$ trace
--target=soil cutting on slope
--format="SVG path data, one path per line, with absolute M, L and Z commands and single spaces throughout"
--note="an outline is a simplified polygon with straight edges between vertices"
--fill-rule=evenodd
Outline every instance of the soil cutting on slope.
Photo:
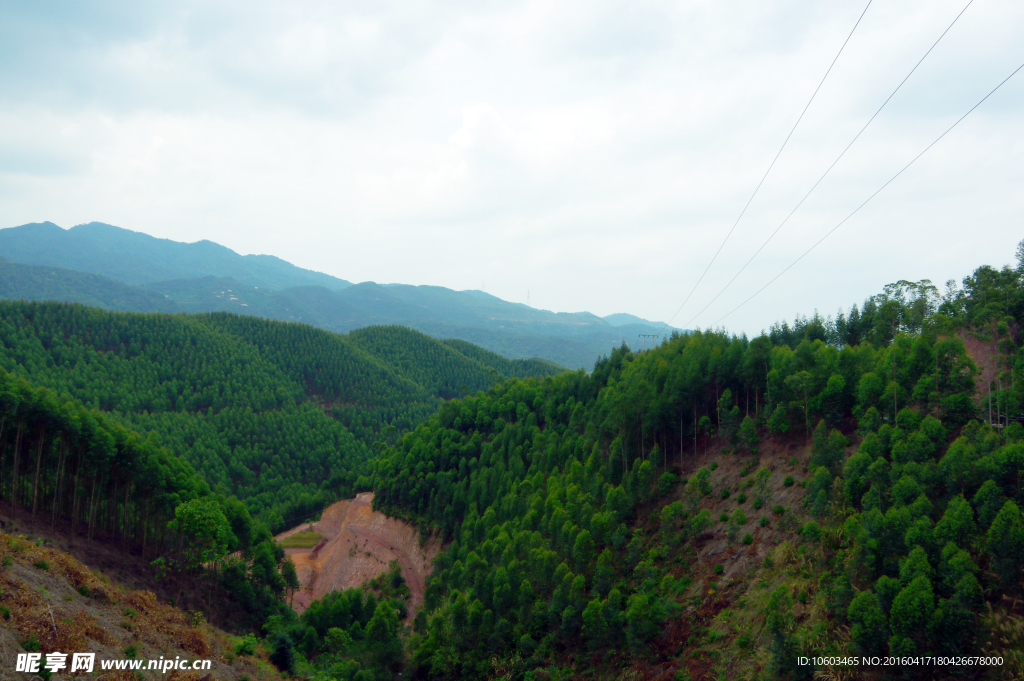
M 410 618 L 422 604 L 426 578 L 432 570 L 432 561 L 442 547 L 436 539 L 421 546 L 419 532 L 408 524 L 372 509 L 373 492 L 358 494 L 355 499 L 337 502 L 326 509 L 318 522 L 306 524 L 276 536 L 279 541 L 297 532 L 314 531 L 323 537 L 313 548 L 290 548 L 285 550 L 295 565 L 301 587 L 293 596 L 292 607 L 301 614 L 311 603 L 332 591 L 358 587 L 387 571 L 391 561 L 398 561 L 411 594 Z

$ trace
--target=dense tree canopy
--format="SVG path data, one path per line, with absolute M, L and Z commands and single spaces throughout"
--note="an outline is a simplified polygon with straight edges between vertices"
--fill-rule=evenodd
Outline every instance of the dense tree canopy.
M 1007 368 L 992 383 L 999 412 L 1014 415 L 1019 407 L 1016 355 L 1017 339 L 1006 319 L 1022 298 L 1020 273 L 981 269 L 943 299 L 929 282 L 900 282 L 836 319 L 801 318 L 752 340 L 712 330 L 676 336 L 639 355 L 620 347 L 586 373 L 507 382 L 443 406 L 429 422 L 406 435 L 374 464 L 373 486 L 381 509 L 418 521 L 450 538 L 428 586 L 423 626 L 411 637 L 413 673 L 425 678 L 481 678 L 495 669 L 496 659 L 522 672 L 612 665 L 673 664 L 668 632 L 681 611 L 693 617 L 707 597 L 695 594 L 691 570 L 693 543 L 714 521 L 701 506 L 717 491 L 704 467 L 687 479 L 678 477 L 711 440 L 735 457 L 755 457 L 762 438 L 797 438 L 809 446 L 806 504 L 799 512 L 816 520 L 792 527 L 792 539 L 813 562 L 831 626 L 850 625 L 845 652 L 979 654 L 994 643 L 982 624 L 985 602 L 1001 607 L 1003 596 L 1021 596 L 1024 427 L 994 428 L 975 398 L 979 370 L 966 345 L 985 338 L 988 323 L 997 340 L 992 361 Z M 783 676 L 809 674 L 795 667 L 795 657 L 818 649 L 808 626 L 792 618 L 792 593 L 780 591 L 767 600 L 762 621 L 773 669 Z M 772 472 L 763 468 L 744 488 L 756 496 L 755 510 L 772 504 L 768 482 Z M 750 520 L 741 508 L 722 519 L 737 542 Z M 756 458 L 744 465 L 742 475 L 756 467 Z
M 425 420 L 447 396 L 488 387 L 505 370 L 545 375 L 555 370 L 551 366 L 516 363 L 482 351 L 472 358 L 418 332 L 397 328 L 366 329 L 351 338 L 302 325 L 227 314 L 181 315 L 114 313 L 76 305 L 5 302 L 0 302 L 0 367 L 105 413 L 126 428 L 154 437 L 171 450 L 188 458 L 216 493 L 236 496 L 275 530 L 304 518 L 329 499 L 351 494 L 363 464 L 391 438 Z

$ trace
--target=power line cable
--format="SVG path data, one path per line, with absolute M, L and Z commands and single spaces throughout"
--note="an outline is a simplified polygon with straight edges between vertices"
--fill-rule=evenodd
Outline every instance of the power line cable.
M 931 46 L 905 77 L 826 170 L 771 234 L 750 258 L 725 285 L 685 326 L 688 327 L 715 302 L 749 265 L 782 228 L 820 184 L 896 94 L 920 65 L 975 0 L 969 0 L 967 4 Z
M 747 210 L 786 146 L 802 119 L 811 104 L 870 6 L 873 0 L 868 0 L 867 4 L 824 75 L 773 159 L 720 246 L 704 271 L 678 309 L 665 323 L 665 329 L 685 306 L 717 258 Z
M 866 199 L 834 227 L 766 284 L 753 294 L 711 325 L 713 327 L 737 311 L 778 279 L 819 245 L 883 190 L 944 137 L 954 128 L 1024 67 L 1024 62 L 940 135 L 930 144 Z

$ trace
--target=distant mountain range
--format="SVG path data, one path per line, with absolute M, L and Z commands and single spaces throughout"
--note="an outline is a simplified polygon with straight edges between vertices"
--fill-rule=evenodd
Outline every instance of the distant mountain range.
M 636 346 L 639 334 L 670 333 L 677 329 L 621 312 L 602 318 L 590 313 L 555 313 L 501 300 L 480 290 L 456 291 L 442 287 L 352 282 L 304 269 L 269 255 L 241 255 L 209 240 L 186 244 L 95 222 L 65 230 L 49 221 L 0 230 L 0 298 L 78 302 L 113 310 L 148 312 L 198 312 L 225 311 L 286 321 L 295 321 L 342 333 L 373 325 L 404 325 L 436 337 L 461 339 L 514 359 L 538 357 L 572 368 L 591 368 L 598 357 L 623 342 Z
M 224 246 L 205 240 L 194 243 L 177 242 L 97 222 L 79 225 L 66 231 L 50 221 L 0 230 L 0 255 L 14 263 L 48 266 L 101 275 L 126 284 L 141 285 L 176 279 L 186 279 L 210 276 L 230 277 L 250 286 L 277 290 L 299 286 L 321 286 L 334 291 L 351 286 L 350 282 L 321 273 L 303 269 L 273 256 L 253 255 L 242 256 Z

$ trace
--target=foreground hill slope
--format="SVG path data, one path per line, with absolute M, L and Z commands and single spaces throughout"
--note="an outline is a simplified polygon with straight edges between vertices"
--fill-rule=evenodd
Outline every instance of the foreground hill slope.
M 283 678 L 274 666 L 267 662 L 267 652 L 254 646 L 248 655 L 237 655 L 234 650 L 240 640 L 191 615 L 158 601 L 151 591 L 128 589 L 89 569 L 75 558 L 24 537 L 0 533 L 0 660 L 6 678 L 14 678 L 17 652 L 35 651 L 44 654 L 56 652 L 67 653 L 67 666 L 56 679 L 68 674 L 73 653 L 95 653 L 94 676 L 103 675 L 102 664 L 106 661 L 142 660 L 145 670 L 149 660 L 184 658 L 189 662 L 210 660 L 208 669 L 177 671 L 172 674 L 146 670 L 140 677 L 130 670 L 107 672 L 104 678 L 173 678 L 182 681 L 209 678 L 229 680 L 247 679 L 272 681 Z

